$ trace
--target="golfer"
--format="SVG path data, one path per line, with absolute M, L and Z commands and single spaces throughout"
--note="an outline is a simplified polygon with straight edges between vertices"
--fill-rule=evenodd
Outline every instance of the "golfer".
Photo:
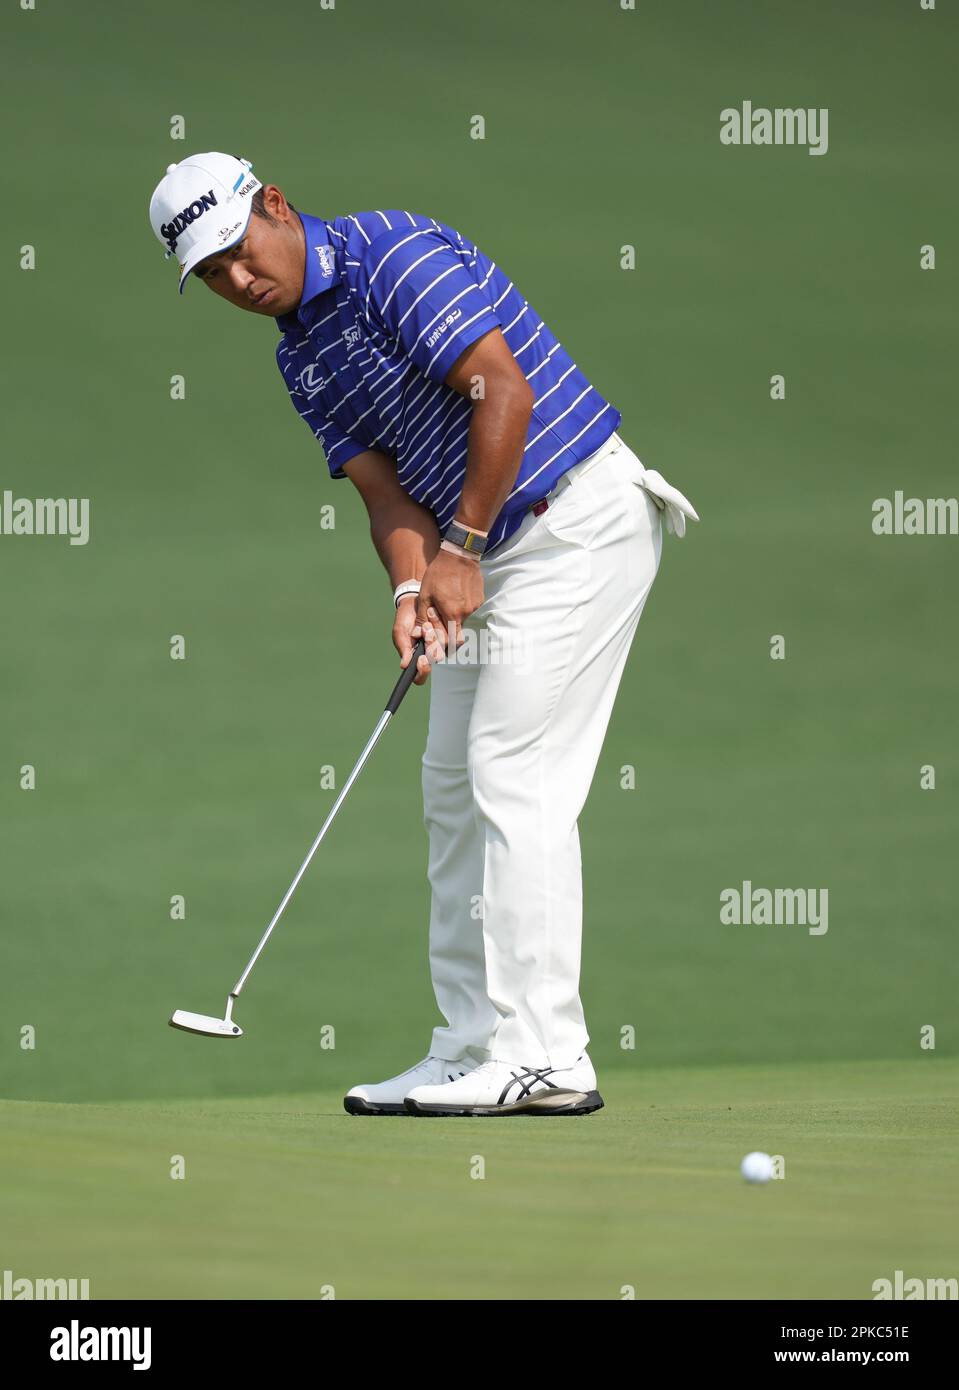
M 277 323 L 276 361 L 292 403 L 323 449 L 332 478 L 351 480 L 368 510 L 371 538 L 393 587 L 392 639 L 405 669 L 418 636 L 428 643 L 415 682 L 433 679 L 422 778 L 431 900 L 429 943 L 432 983 L 445 1026 L 434 1028 L 425 1059 L 390 1079 L 353 1087 L 344 1105 L 354 1115 L 583 1114 L 602 1107 L 579 990 L 583 885 L 577 821 L 587 797 L 630 646 L 660 561 L 663 519 L 680 536 L 694 511 L 683 495 L 643 465 L 617 432 L 622 416 L 594 387 L 504 270 L 459 232 L 430 216 L 390 209 L 329 218 L 301 213 L 274 184 L 261 185 L 247 160 L 207 152 L 170 166 L 151 197 L 152 230 L 179 264 L 179 291 L 191 275 L 229 304 Z M 575 236 L 568 244 L 568 274 L 588 275 L 589 261 Z

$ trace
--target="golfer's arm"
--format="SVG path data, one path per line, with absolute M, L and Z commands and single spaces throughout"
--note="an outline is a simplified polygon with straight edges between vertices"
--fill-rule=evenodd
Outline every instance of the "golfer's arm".
M 465 477 L 454 519 L 463 524 L 487 532 L 501 510 L 514 484 L 522 462 L 535 395 L 499 329 L 494 329 L 467 348 L 445 378 L 445 384 L 474 401 L 469 428 Z M 481 384 L 482 390 L 477 398 L 476 385 Z
M 380 451 L 371 450 L 355 456 L 344 465 L 344 471 L 360 492 L 368 513 L 371 539 L 394 588 L 406 579 L 420 580 L 439 549 L 440 538 L 433 514 L 410 497 L 398 482 L 395 462 Z

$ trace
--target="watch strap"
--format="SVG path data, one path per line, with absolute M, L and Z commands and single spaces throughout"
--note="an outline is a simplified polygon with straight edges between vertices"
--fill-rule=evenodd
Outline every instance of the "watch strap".
M 450 522 L 443 534 L 443 539 L 447 540 L 463 549 L 472 555 L 480 556 L 484 553 L 487 543 L 488 537 L 481 532 L 477 531 L 454 520 Z

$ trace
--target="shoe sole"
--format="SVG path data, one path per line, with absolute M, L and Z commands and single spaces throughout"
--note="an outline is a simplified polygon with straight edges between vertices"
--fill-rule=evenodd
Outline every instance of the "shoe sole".
M 604 1102 L 599 1092 L 554 1091 L 531 1096 L 522 1101 L 507 1105 L 477 1106 L 459 1106 L 423 1103 L 407 1098 L 405 1102 L 406 1113 L 418 1116 L 475 1116 L 482 1117 L 505 1116 L 522 1114 L 536 1116 L 567 1116 L 588 1114 L 604 1107 Z
M 344 1108 L 348 1114 L 363 1116 L 404 1115 L 408 1113 L 403 1102 L 394 1104 L 390 1103 L 373 1103 L 359 1097 L 346 1096 L 344 1100 Z

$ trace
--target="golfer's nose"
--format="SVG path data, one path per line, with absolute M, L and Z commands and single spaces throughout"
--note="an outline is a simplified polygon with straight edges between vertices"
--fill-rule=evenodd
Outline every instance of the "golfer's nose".
M 234 262 L 229 266 L 230 280 L 235 290 L 240 293 L 244 293 L 255 277 L 238 262 Z

